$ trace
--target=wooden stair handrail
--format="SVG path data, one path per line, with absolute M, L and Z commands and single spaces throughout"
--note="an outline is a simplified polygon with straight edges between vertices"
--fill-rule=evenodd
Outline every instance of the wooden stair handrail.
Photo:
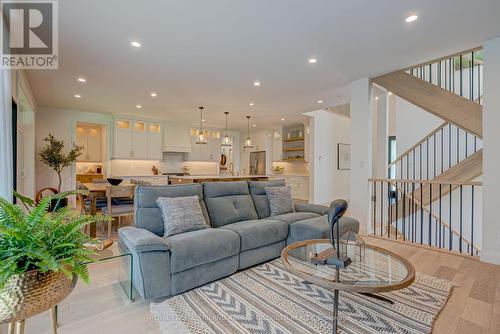
M 437 128 L 423 138 L 409 149 L 402 154 L 389 164 L 388 168 L 390 168 L 405 157 L 407 155 L 417 148 L 423 143 L 431 137 L 449 124 L 451 124 L 449 122 L 445 122 L 442 124 Z
M 419 184 L 417 183 L 426 184 L 433 184 L 450 185 L 454 185 L 461 186 L 459 185 L 468 186 L 482 186 L 483 184 L 482 182 L 478 181 L 453 181 L 431 180 L 424 180 L 402 179 L 379 178 L 378 178 L 370 178 L 367 180 L 371 182 L 375 182 L 406 183 L 412 184 L 414 183 Z

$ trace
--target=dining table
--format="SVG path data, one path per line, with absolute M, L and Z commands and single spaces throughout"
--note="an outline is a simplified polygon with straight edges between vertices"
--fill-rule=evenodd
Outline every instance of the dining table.
M 96 203 L 98 197 L 106 197 L 106 191 L 107 187 L 112 186 L 109 182 L 100 182 L 98 183 L 83 183 L 82 186 L 89 192 L 90 204 L 90 214 L 94 216 L 97 212 L 97 207 Z M 90 237 L 95 238 L 97 233 L 97 225 L 95 221 L 89 225 L 89 231 Z M 117 186 L 136 186 L 133 184 L 128 181 L 124 181 Z

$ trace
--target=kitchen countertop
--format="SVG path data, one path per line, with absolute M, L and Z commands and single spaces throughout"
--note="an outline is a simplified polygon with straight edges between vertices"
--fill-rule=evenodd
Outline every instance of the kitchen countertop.
M 242 178 L 240 179 L 255 178 L 267 178 L 270 176 L 264 175 L 222 175 L 216 174 L 218 175 L 197 175 L 175 176 L 171 176 L 171 178 L 189 180 L 194 180 L 213 179 L 235 179 Z

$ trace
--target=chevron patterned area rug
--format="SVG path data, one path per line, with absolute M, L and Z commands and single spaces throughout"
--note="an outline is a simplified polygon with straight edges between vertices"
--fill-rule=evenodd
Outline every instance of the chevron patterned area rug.
M 313 284 L 304 284 L 303 280 L 287 271 L 278 259 L 246 270 L 171 298 L 161 303 L 151 303 L 151 318 L 158 321 L 163 334 L 201 333 L 332 333 L 333 292 Z M 433 322 L 446 303 L 451 293 L 453 283 L 418 273 L 415 282 L 410 286 L 402 290 L 381 294 L 386 298 L 393 300 L 394 304 L 354 293 L 340 292 L 339 307 L 339 325 L 341 333 L 431 333 Z

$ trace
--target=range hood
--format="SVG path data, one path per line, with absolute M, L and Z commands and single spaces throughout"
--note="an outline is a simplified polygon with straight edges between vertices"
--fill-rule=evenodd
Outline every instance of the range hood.
M 191 141 L 188 127 L 176 124 L 168 123 L 164 125 L 163 151 L 164 152 L 191 153 Z

